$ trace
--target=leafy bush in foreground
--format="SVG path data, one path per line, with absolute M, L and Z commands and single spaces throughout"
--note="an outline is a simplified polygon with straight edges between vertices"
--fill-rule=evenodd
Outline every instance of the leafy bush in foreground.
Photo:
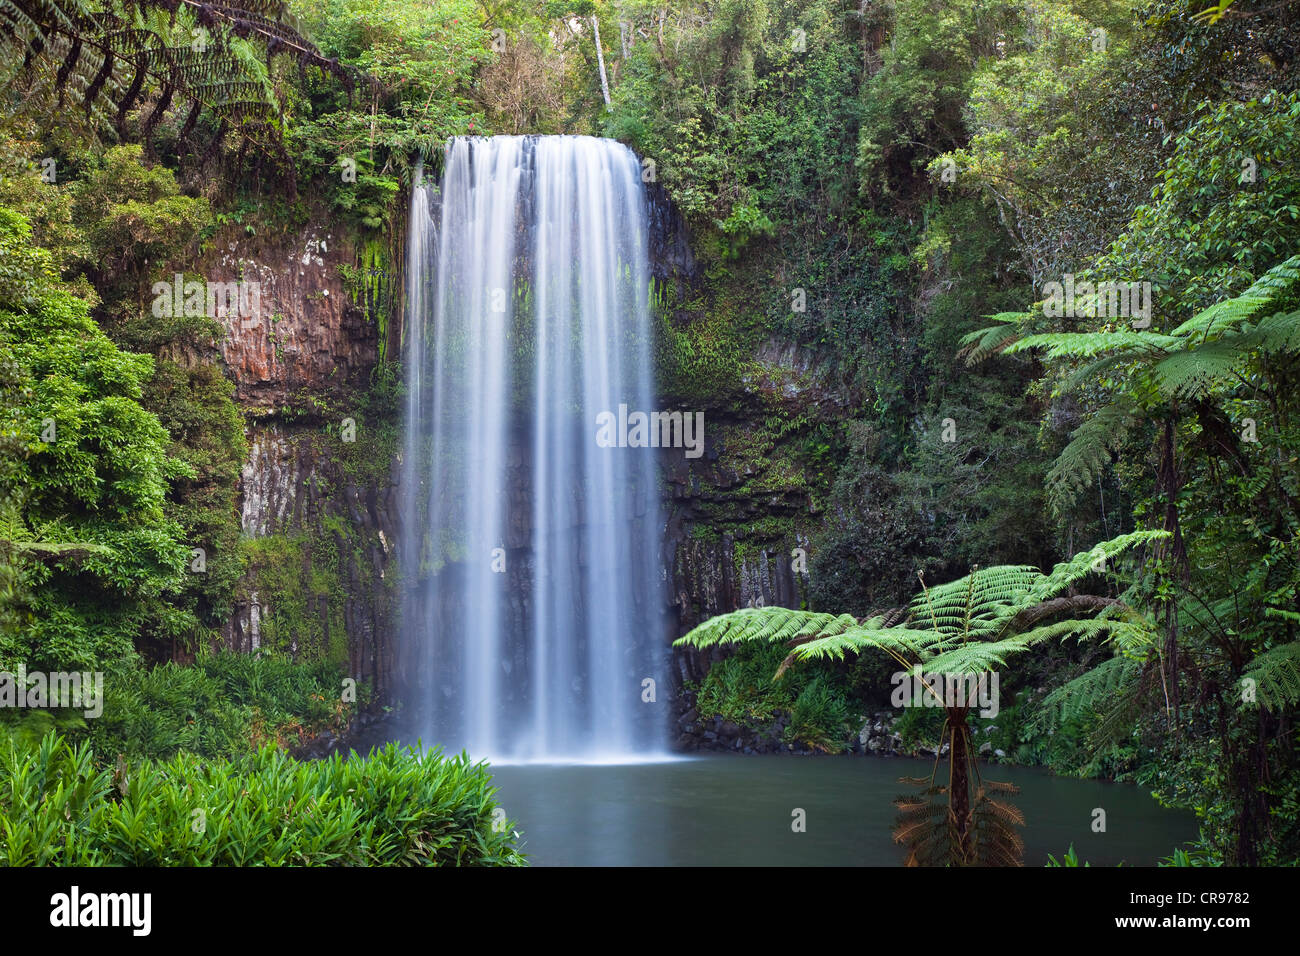
M 97 769 L 91 748 L 50 733 L 33 749 L 22 750 L 10 743 L 0 751 L 0 865 L 134 866 L 269 865 L 523 865 L 512 822 L 494 819 L 495 793 L 486 765 L 470 763 L 468 756 L 445 757 L 438 751 L 422 753 L 391 744 L 362 758 L 300 762 L 271 746 L 236 760 L 204 760 L 191 754 Z

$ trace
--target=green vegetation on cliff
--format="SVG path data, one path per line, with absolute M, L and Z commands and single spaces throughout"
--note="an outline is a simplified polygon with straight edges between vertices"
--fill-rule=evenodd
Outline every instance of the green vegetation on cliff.
M 364 529 L 358 501 L 386 490 L 399 447 L 401 274 L 407 192 L 419 163 L 436 176 L 448 135 L 573 132 L 616 137 L 642 154 L 646 177 L 686 222 L 695 269 L 654 283 L 661 402 L 707 413 L 709 453 L 678 480 L 683 555 L 711 564 L 699 578 L 737 593 L 687 596 L 683 618 L 754 597 L 753 569 L 805 549 L 809 570 L 792 572 L 804 611 L 879 617 L 916 592 L 994 565 L 1042 567 L 1132 531 L 1166 531 L 1095 596 L 1131 606 L 1158 640 L 1055 645 L 1007 670 L 997 749 L 1057 771 L 1137 781 L 1203 819 L 1195 861 L 1293 864 L 1300 855 L 1296 823 L 1300 454 L 1294 257 L 1300 252 L 1300 76 L 1293 2 L 1238 0 L 1214 23 L 1195 0 L 891 0 L 550 0 L 543 2 L 293 0 L 297 24 L 239 26 L 236 6 L 211 13 L 212 48 L 187 50 L 196 14 L 147 2 L 60 0 L 47 6 L 79 15 L 5 22 L 0 136 L 0 667 L 105 669 L 121 697 L 90 728 L 63 714 L 5 722 L 11 779 L 33 780 L 30 748 L 50 729 L 93 742 L 99 763 L 45 740 L 39 753 L 99 801 L 29 823 L 96 838 L 75 860 L 139 860 L 103 842 L 127 799 L 108 801 L 107 756 L 168 761 L 140 770 L 174 798 L 182 781 L 226 795 L 187 754 L 231 760 L 224 771 L 269 787 L 281 773 L 305 794 L 354 770 L 293 768 L 275 754 L 246 755 L 248 740 L 302 741 L 352 716 L 337 687 L 362 638 L 348 609 L 382 601 L 399 575 L 370 573 L 390 544 Z M 349 299 L 346 318 L 375 348 L 358 381 L 298 391 L 273 407 L 241 408 L 220 357 L 222 326 L 211 317 L 156 314 L 151 283 L 202 269 L 229 239 L 283 238 L 328 221 L 350 260 L 330 265 Z M 778 685 L 765 678 L 779 653 L 751 648 L 711 664 L 696 689 L 699 714 L 758 727 L 788 713 L 782 740 L 838 752 L 885 696 L 889 660 L 815 661 Z M 311 514 L 257 537 L 243 531 L 239 509 L 247 427 L 285 427 L 316 463 Z M 267 850 L 276 862 L 430 860 L 434 846 L 380 829 L 364 840 Z M 206 655 L 257 594 L 262 648 L 284 655 L 233 681 L 234 662 Z M 1133 282 L 1149 296 L 1116 313 L 1104 295 L 1063 311 L 1050 291 L 1067 283 Z M 454 859 L 480 834 L 488 796 L 472 781 L 473 806 L 449 838 Z M 131 15 L 154 41 L 103 69 L 105 49 L 125 50 L 113 17 Z M 337 807 L 332 824 L 389 814 L 382 801 Z M 387 755 L 375 764 L 405 783 L 433 772 Z M 191 805 L 164 801 L 147 812 L 178 828 Z M 516 862 L 506 843 L 487 836 L 483 859 Z M 232 861 L 227 844 L 173 860 Z M 268 332 L 278 361 L 288 354 L 273 321 Z

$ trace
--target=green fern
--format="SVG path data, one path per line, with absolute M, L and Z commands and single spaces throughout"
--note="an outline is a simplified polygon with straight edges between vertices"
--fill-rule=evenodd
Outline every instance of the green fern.
M 1280 711 L 1300 701 L 1300 641 L 1293 641 L 1270 649 L 1254 657 L 1242 677 L 1243 682 L 1249 680 L 1254 682 L 1256 701 L 1270 711 Z M 1242 693 L 1243 705 L 1249 705 L 1247 695 Z
M 1124 328 L 1105 328 L 1080 332 L 1044 332 L 1016 337 L 1007 333 L 1014 312 L 995 317 L 1001 324 L 966 335 L 961 354 L 973 362 L 999 351 L 1009 355 L 1033 351 L 1065 370 L 1057 385 L 1058 393 L 1101 387 L 1104 395 L 1093 413 L 1076 429 L 1047 476 L 1048 502 L 1055 515 L 1066 516 L 1082 492 L 1094 485 L 1123 447 L 1129 434 L 1142 422 L 1173 415 L 1179 403 L 1208 400 L 1214 394 L 1246 386 L 1260 354 L 1300 353 L 1300 312 L 1295 309 L 1300 291 L 1300 256 L 1294 256 L 1268 270 L 1245 291 L 1206 308 L 1168 333 Z M 1023 325 L 1030 314 L 1015 319 Z
M 1167 536 L 1161 531 L 1143 531 L 1116 537 L 1055 566 L 1048 575 L 1028 566 L 998 566 L 974 571 L 955 581 L 922 589 L 909 606 L 907 619 L 902 626 L 884 627 L 882 616 L 860 621 L 851 616 L 778 608 L 747 608 L 709 619 L 676 641 L 674 645 L 701 648 L 744 642 L 787 643 L 793 650 L 778 675 L 796 660 L 841 659 L 870 649 L 886 652 L 911 672 L 977 673 L 1005 664 L 1008 658 L 1049 640 L 1102 638 L 1132 631 L 1140 625 L 1108 614 L 1079 619 L 1072 614 L 1081 608 L 1099 611 L 1113 603 L 1073 596 L 1058 607 L 1070 619 L 1039 625 L 1032 615 L 1035 610 L 1054 611 L 1049 603 L 1125 552 Z
M 1003 351 L 1020 337 L 1019 326 L 1030 317 L 1030 313 L 1005 312 L 989 316 L 990 320 L 999 324 L 969 333 L 961 338 L 958 355 L 966 360 L 967 364 L 975 364 Z
M 1211 340 L 1235 330 L 1262 310 L 1290 295 L 1300 286 L 1300 254 L 1288 259 L 1268 270 L 1243 293 L 1210 306 L 1175 329 L 1171 334 L 1185 339 L 1199 335 L 1202 341 Z
M 1180 346 L 1182 341 L 1176 337 L 1152 332 L 1121 329 L 1117 330 L 1077 333 L 1043 333 L 1026 336 L 1007 347 L 1003 352 L 1011 354 L 1042 348 L 1046 360 L 1073 359 L 1092 359 L 1119 351 L 1139 355 L 1157 355 Z
M 1117 654 L 1076 678 L 1055 689 L 1042 700 L 1038 707 L 1025 723 L 1025 730 L 1032 735 L 1041 737 L 1053 733 L 1064 725 L 1080 719 L 1095 719 L 1111 707 L 1116 698 L 1129 696 L 1142 668 L 1142 661 L 1121 654 Z

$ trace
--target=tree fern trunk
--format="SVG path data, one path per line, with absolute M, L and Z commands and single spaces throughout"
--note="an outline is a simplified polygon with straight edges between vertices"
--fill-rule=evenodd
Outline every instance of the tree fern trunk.
M 969 731 L 966 708 L 956 708 L 947 711 L 947 720 L 950 731 L 950 772 L 949 805 L 956 832 L 956 859 L 953 863 L 964 864 L 973 860 L 971 824 L 971 798 L 969 772 Z
M 1165 421 L 1159 452 L 1158 489 L 1165 499 L 1164 531 L 1171 532 L 1167 552 L 1171 580 L 1187 585 L 1190 579 L 1185 546 L 1182 536 L 1176 498 L 1180 487 L 1176 456 L 1176 429 L 1178 412 L 1176 405 Z M 1180 711 L 1178 646 L 1179 630 L 1177 588 L 1171 588 L 1165 605 L 1166 625 L 1165 656 L 1167 676 L 1167 684 L 1175 729 L 1179 726 Z

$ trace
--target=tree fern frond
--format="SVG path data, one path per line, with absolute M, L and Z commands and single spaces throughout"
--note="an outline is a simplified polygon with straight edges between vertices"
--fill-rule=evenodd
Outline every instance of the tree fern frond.
M 1157 386 L 1163 394 L 1171 398 L 1189 400 L 1207 394 L 1215 387 L 1236 380 L 1249 355 L 1250 341 L 1242 341 L 1237 335 L 1224 338 L 1170 354 L 1152 365 L 1151 372 Z
M 1035 349 L 1043 349 L 1045 360 L 1067 359 L 1092 359 L 1105 354 L 1120 351 L 1137 356 L 1158 354 L 1178 347 L 1183 344 L 1179 338 L 1152 332 L 1125 329 L 1121 330 L 1077 333 L 1042 333 L 1024 337 L 1004 350 L 1008 355 Z
M 1025 724 L 1027 730 L 1034 735 L 1047 735 L 1066 723 L 1079 718 L 1096 716 L 1116 695 L 1130 692 L 1142 667 L 1141 661 L 1122 655 L 1116 655 L 1052 691 L 1041 702 Z
M 1019 325 L 1030 317 L 1030 313 L 1003 312 L 987 317 L 997 324 L 964 335 L 960 340 L 959 358 L 964 358 L 968 365 L 974 365 L 1003 350 L 1020 337 Z
M 1262 320 L 1252 331 L 1255 346 L 1262 352 L 1300 352 L 1300 311 L 1277 313 Z
M 1014 614 L 1014 606 L 1028 592 L 1040 575 L 1038 569 L 1028 566 L 1003 565 L 973 571 L 968 575 L 948 583 L 926 588 L 912 599 L 909 609 L 912 620 L 926 624 L 948 638 L 980 639 L 985 636 L 996 634 L 1007 618 Z
M 1008 658 L 1022 653 L 1034 646 L 1058 635 L 1054 629 L 1063 625 L 1051 625 L 995 641 L 972 642 L 953 647 L 930 660 L 924 665 L 927 672 L 954 674 L 975 674 L 1005 668 Z M 1073 625 L 1085 631 L 1096 626 L 1098 621 L 1070 621 L 1061 623 Z M 1097 630 L 1104 632 L 1104 626 Z
M 1300 641 L 1294 641 L 1274 647 L 1255 656 L 1242 676 L 1243 690 L 1251 686 L 1243 683 L 1248 680 L 1254 682 L 1255 696 L 1259 704 L 1274 712 L 1293 706 L 1300 701 Z M 1242 693 L 1243 705 L 1250 705 L 1248 694 Z
M 838 635 L 825 636 L 800 645 L 792 651 L 791 658 L 805 661 L 823 659 L 841 660 L 847 656 L 871 649 L 880 650 L 898 659 L 927 657 L 944 640 L 943 635 L 931 630 L 918 630 L 899 627 L 878 629 L 855 628 Z M 783 663 L 781 673 L 787 668 Z
M 979 866 L 1019 866 L 1023 864 L 1024 845 L 1023 840 L 1015 828 L 1025 824 L 1023 814 L 1009 802 L 992 798 L 981 789 L 977 793 L 972 809 L 972 841 L 973 857 L 969 863 Z
M 1109 569 L 1113 560 L 1128 551 L 1169 537 L 1170 532 L 1160 529 L 1135 531 L 1101 542 L 1088 551 L 1077 554 L 1069 560 L 1055 565 L 1052 571 L 1035 584 L 1029 598 L 1036 602 L 1043 601 L 1062 593 L 1090 575 Z
M 1119 452 L 1129 434 L 1143 419 L 1138 408 L 1127 395 L 1121 395 L 1089 417 L 1077 428 L 1049 471 L 1046 480 L 1048 502 L 1054 514 L 1061 516 L 1068 512 L 1084 489 L 1090 489 L 1111 461 L 1111 454 Z
M 846 630 L 858 626 L 858 620 L 849 614 L 836 615 L 774 607 L 746 608 L 714 617 L 702 623 L 674 642 L 674 646 L 690 646 L 703 649 L 721 644 L 757 641 L 793 640 L 841 634 Z
M 1300 255 L 1289 258 L 1270 269 L 1261 276 L 1243 293 L 1210 306 L 1176 328 L 1172 335 L 1188 338 L 1198 336 L 1201 340 L 1212 339 L 1233 330 L 1264 308 L 1300 287 Z
M 0 47 L 8 55 L 19 51 L 33 68 L 25 74 L 29 94 L 47 81 L 60 104 L 69 89 L 83 92 L 82 103 L 87 116 L 109 119 L 121 132 L 131 111 L 157 96 L 154 112 L 143 121 L 146 132 L 159 122 L 170 103 L 169 91 L 207 108 L 238 131 L 246 141 L 280 142 L 276 121 L 281 108 L 266 66 L 239 37 L 252 37 L 269 56 L 290 50 L 304 66 L 313 66 L 353 87 L 351 74 L 333 59 L 328 59 L 296 30 L 283 5 L 265 0 L 243 0 L 229 4 L 207 4 L 197 0 L 134 0 L 122 12 L 89 6 L 80 0 L 0 0 Z M 211 33 L 206 44 L 194 45 L 189 38 L 194 18 Z M 177 21 L 177 8 L 188 11 Z

